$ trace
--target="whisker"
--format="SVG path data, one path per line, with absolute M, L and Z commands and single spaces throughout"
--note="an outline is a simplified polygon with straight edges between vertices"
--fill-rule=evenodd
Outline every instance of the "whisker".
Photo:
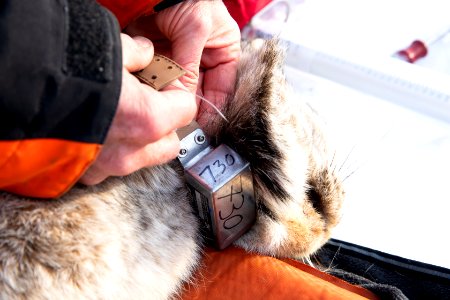
M 328 270 L 332 270 L 333 268 L 333 263 L 336 258 L 338 255 L 340 251 L 341 247 L 341 246 L 340 244 L 334 255 L 328 267 Z
M 361 169 L 361 166 L 357 168 L 351 172 L 349 173 L 351 174 L 346 175 L 342 180 L 342 182 L 344 182 L 350 177 L 355 174 L 355 173 Z
M 338 170 L 339 173 L 341 170 L 347 162 L 350 156 L 353 152 L 357 145 L 356 143 L 355 145 L 353 145 L 351 149 L 347 155 L 345 159 L 341 165 Z
M 333 154 L 332 159 L 329 165 L 329 167 L 330 169 L 333 165 L 336 154 L 336 149 Z M 334 173 L 334 170 L 333 171 Z
M 205 102 L 217 112 L 219 116 L 223 119 L 228 123 L 229 121 L 219 109 L 218 107 L 214 105 L 211 101 L 202 96 L 198 94 L 195 94 L 195 96 Z M 174 87 L 189 93 L 191 92 L 187 89 L 173 84 L 168 84 Z
M 373 263 L 365 270 L 364 275 L 376 264 Z
M 312 267 L 315 267 L 313 262 L 312 261 L 310 256 L 306 256 L 308 257 L 303 257 L 302 259 L 303 263 L 308 265 Z
M 391 128 L 385 132 L 384 133 L 374 145 L 369 153 L 368 151 L 366 155 L 366 157 L 363 162 L 358 162 L 358 166 L 352 170 L 346 175 L 344 177 L 342 181 L 342 182 L 346 181 L 346 180 L 357 172 L 359 171 L 373 159 L 373 154 L 378 152 L 379 148 L 381 147 L 382 141 L 386 139 L 386 138 L 392 130 L 392 128 Z M 352 150 L 355 148 L 353 146 Z M 350 155 L 351 154 L 347 155 L 350 156 Z

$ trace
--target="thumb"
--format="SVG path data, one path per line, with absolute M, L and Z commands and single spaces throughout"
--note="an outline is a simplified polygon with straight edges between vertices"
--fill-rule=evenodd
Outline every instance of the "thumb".
M 210 5 L 208 0 L 201 3 L 196 3 L 185 2 L 169 8 L 155 15 L 155 23 L 161 32 L 171 43 L 171 58 L 183 67 L 187 72 L 180 80 L 182 84 L 192 92 L 195 93 L 199 79 L 199 70 L 203 51 L 209 37 L 212 26 L 212 19 L 207 9 Z
M 135 72 L 143 69 L 150 64 L 153 57 L 154 53 L 153 43 L 148 39 L 141 36 L 137 36 L 132 38 L 128 35 L 125 34 L 121 34 L 123 67 L 127 69 L 130 72 Z
M 192 92 L 195 93 L 197 89 L 197 85 L 199 81 L 200 68 L 200 64 L 203 52 L 204 47 L 206 43 L 206 39 L 194 39 L 188 36 L 185 36 L 173 41 L 172 48 L 172 59 L 183 67 L 187 71 L 185 75 L 180 80 L 182 84 Z

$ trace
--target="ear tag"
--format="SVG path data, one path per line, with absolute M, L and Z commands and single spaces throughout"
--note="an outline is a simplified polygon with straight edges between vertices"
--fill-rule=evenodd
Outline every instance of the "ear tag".
M 189 125 L 176 131 L 180 140 L 180 150 L 178 158 L 184 168 L 186 181 L 192 194 L 192 206 L 200 221 L 202 233 L 208 243 L 219 249 L 224 249 L 249 230 L 256 220 L 256 203 L 254 195 L 253 178 L 249 163 L 231 148 L 223 144 L 214 149 L 210 144 L 209 140 L 203 131 L 195 121 Z M 164 87 L 185 74 L 185 70 L 173 61 L 161 55 L 156 54 L 151 64 L 141 71 L 134 74 L 140 80 L 158 90 Z

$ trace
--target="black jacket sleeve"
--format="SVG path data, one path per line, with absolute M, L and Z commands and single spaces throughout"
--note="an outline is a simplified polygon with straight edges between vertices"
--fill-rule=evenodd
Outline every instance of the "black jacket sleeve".
M 92 143 L 103 143 L 116 109 L 120 93 L 122 64 L 119 26 L 114 16 L 108 11 L 92 0 L 2 0 L 0 4 L 0 140 L 9 140 L 43 138 L 53 138 Z

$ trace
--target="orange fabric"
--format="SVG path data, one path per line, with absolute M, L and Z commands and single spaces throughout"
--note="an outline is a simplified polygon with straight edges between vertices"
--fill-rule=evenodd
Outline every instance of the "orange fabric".
M 147 14 L 153 13 L 153 7 L 162 1 L 160 0 L 135 0 L 131 1 L 129 0 L 97 0 L 97 2 L 107 8 L 115 15 L 118 20 L 121 27 L 122 28 L 126 27 L 129 23 L 141 16 Z
M 21 195 L 42 198 L 51 198 L 58 197 L 70 188 L 75 183 L 97 156 L 101 146 L 97 144 L 93 144 L 53 139 L 31 139 L 33 140 L 10 141 L 0 141 L 0 153 L 2 153 L 0 160 L 0 189 Z
M 281 259 L 249 253 L 236 247 L 231 247 L 222 251 L 207 249 L 203 261 L 203 266 L 197 275 L 194 283 L 185 286 L 181 299 L 186 300 L 201 300 L 258 299 L 270 300 L 297 299 L 378 299 L 372 292 L 349 283 L 296 261 L 288 259 Z

